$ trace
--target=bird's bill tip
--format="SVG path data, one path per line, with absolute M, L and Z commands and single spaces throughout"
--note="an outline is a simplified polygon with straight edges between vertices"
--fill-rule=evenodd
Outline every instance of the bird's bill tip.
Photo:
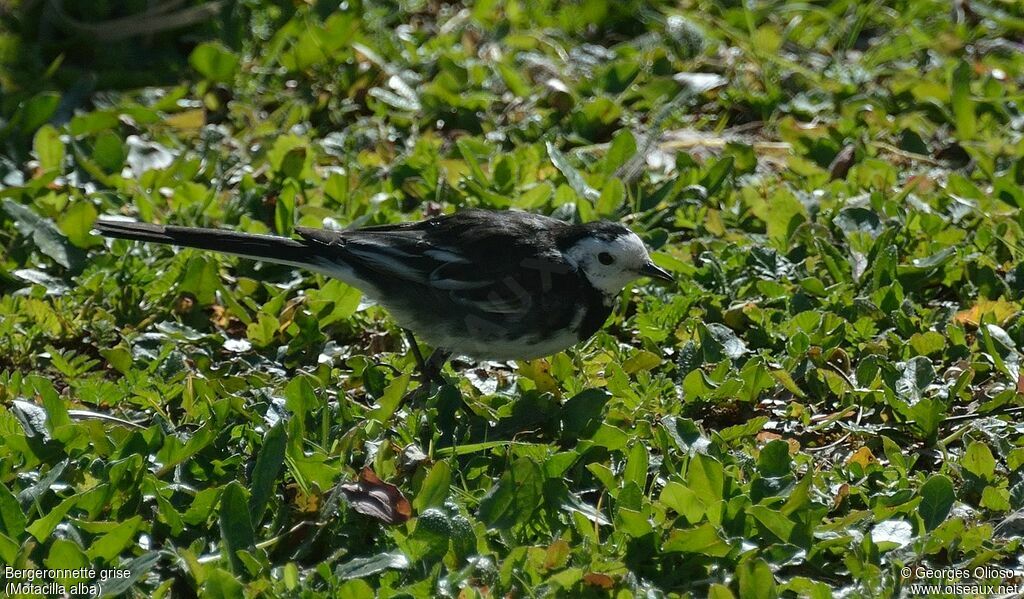
M 649 260 L 641 269 L 641 275 L 667 282 L 674 282 L 675 280 L 673 276 L 666 270 L 658 266 Z

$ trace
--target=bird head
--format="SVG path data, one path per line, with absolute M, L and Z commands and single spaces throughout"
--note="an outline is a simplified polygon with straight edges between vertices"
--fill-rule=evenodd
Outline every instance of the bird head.
M 641 277 L 648 277 L 670 282 L 674 280 L 670 273 L 654 264 L 642 240 L 634 233 L 624 226 L 616 223 L 596 222 L 579 226 L 580 230 L 564 251 L 567 260 L 582 272 L 589 282 L 606 296 L 615 296 L 630 282 Z

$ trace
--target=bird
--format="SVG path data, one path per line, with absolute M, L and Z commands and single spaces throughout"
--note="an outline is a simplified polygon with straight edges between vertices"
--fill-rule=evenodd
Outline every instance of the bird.
M 93 228 L 103 236 L 215 251 L 315 271 L 359 289 L 365 298 L 384 307 L 405 332 L 421 373 L 427 381 L 440 381 L 440 370 L 452 353 L 477 360 L 529 360 L 552 355 L 588 339 L 601 328 L 613 310 L 615 300 L 627 284 L 643 276 L 671 283 L 674 276 L 654 263 L 642 239 L 623 224 L 607 221 L 575 223 L 518 210 L 467 209 L 418 221 L 341 230 L 296 227 L 297 238 L 216 229 L 166 225 L 107 218 L 98 219 Z M 426 361 L 418 349 L 417 335 L 436 350 Z

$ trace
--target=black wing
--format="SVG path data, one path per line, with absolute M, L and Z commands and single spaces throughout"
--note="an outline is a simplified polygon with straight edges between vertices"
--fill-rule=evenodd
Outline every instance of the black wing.
M 536 305 L 536 295 L 552 288 L 561 277 L 579 278 L 552 242 L 554 231 L 568 225 L 556 220 L 518 212 L 466 211 L 415 223 L 365 228 L 349 231 L 298 228 L 297 232 L 308 242 L 321 245 L 334 259 L 360 271 L 361 276 L 375 281 L 378 287 L 388 286 L 388 281 L 398 280 L 423 285 L 433 292 L 469 308 L 495 314 L 523 313 Z

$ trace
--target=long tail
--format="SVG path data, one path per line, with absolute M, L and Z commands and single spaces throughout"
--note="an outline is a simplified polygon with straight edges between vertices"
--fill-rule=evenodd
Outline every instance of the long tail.
M 103 236 L 132 240 L 161 243 L 222 252 L 250 258 L 319 270 L 317 266 L 315 250 L 305 241 L 276 236 L 242 233 L 228 230 L 175 226 L 112 220 L 97 220 L 93 227 Z

